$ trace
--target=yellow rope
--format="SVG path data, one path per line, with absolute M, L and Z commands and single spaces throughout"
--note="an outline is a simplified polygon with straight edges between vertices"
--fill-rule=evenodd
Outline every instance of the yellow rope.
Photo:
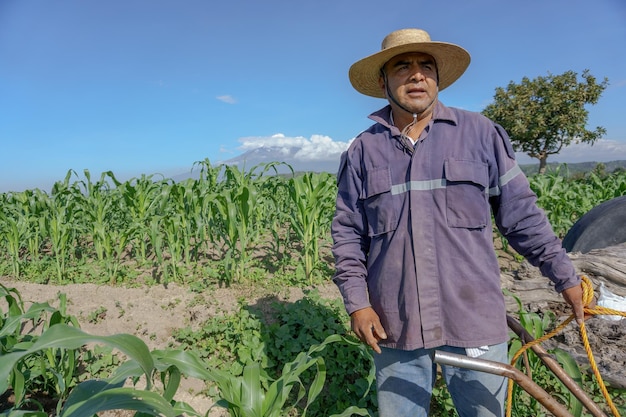
M 613 402 L 603 381 L 592 353 L 587 335 L 584 322 L 580 324 L 580 332 L 584 347 L 586 352 L 592 369 L 606 402 L 613 413 L 614 417 L 620 417 L 619 413 Z M 593 300 L 594 293 L 592 284 L 590 280 L 587 276 L 582 276 L 583 299 L 584 313 L 591 315 L 618 315 L 626 317 L 626 312 L 619 311 L 599 306 L 589 307 Z M 535 340 L 524 345 L 514 356 L 510 364 L 514 366 L 518 358 L 527 350 L 533 346 L 542 343 L 557 334 L 563 329 L 576 317 L 573 314 L 551 332 Z M 507 417 L 511 417 L 512 405 L 513 379 L 509 379 L 507 392 L 508 398 L 506 412 Z

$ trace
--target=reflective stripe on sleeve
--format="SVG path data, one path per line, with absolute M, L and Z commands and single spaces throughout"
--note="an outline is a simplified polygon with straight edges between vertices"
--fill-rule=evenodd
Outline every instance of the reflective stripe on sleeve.
M 501 188 L 506 185 L 516 177 L 524 173 L 516 162 L 512 168 L 499 178 L 499 182 L 498 186 L 489 189 L 488 192 L 489 196 L 499 196 L 501 193 Z

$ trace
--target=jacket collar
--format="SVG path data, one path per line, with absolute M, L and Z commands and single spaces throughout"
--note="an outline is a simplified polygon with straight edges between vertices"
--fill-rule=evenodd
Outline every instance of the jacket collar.
M 399 129 L 391 123 L 391 106 L 387 105 L 381 109 L 369 115 L 368 118 L 376 122 L 381 124 L 391 130 L 393 135 L 399 135 L 400 133 Z M 457 116 L 453 111 L 438 100 L 435 106 L 432 119 L 434 122 L 439 121 L 446 121 L 457 126 Z

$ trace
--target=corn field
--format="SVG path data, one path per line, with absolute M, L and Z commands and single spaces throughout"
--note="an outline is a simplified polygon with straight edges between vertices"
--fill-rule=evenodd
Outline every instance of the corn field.
M 104 172 L 95 180 L 87 170 L 81 178 L 75 171 L 69 171 L 64 180 L 56 182 L 49 194 L 38 189 L 0 194 L 0 275 L 39 277 L 38 281 L 59 283 L 91 281 L 114 283 L 132 279 L 133 271 L 146 271 L 155 281 L 187 283 L 195 277 L 212 275 L 227 284 L 253 278 L 254 273 L 262 277 L 283 270 L 292 275 L 294 284 L 310 283 L 331 273 L 332 259 L 323 258 L 321 244 L 328 249 L 336 191 L 335 176 L 327 173 L 277 175 L 280 163 L 258 165 L 247 171 L 226 165 L 212 166 L 207 159 L 193 164 L 198 178 L 178 182 L 155 175 L 146 175 L 124 182 L 118 181 L 112 171 Z M 558 172 L 530 177 L 531 188 L 536 192 L 539 204 L 546 212 L 557 234 L 562 237 L 581 215 L 602 202 L 626 194 L 626 172 L 620 172 L 609 175 L 593 172 L 576 179 L 568 179 Z M 79 265 L 89 265 L 90 269 L 78 270 Z
M 60 283 L 86 279 L 76 275 L 75 266 L 87 263 L 101 276 L 92 279 L 114 284 L 124 279 L 129 271 L 140 270 L 147 271 L 162 282 L 185 282 L 190 275 L 202 275 L 207 271 L 195 270 L 203 265 L 220 265 L 214 274 L 227 284 L 245 279 L 250 267 L 277 268 L 296 265 L 302 280 L 311 283 L 323 268 L 320 259 L 320 244 L 328 244 L 330 223 L 334 212 L 336 181 L 331 174 L 276 175 L 279 164 L 260 165 L 244 172 L 233 166 L 213 166 L 206 160 L 193 165 L 198 171 L 198 178 L 177 182 L 150 174 L 121 183 L 112 172 L 103 172 L 97 180 L 86 170 L 81 179 L 75 171 L 69 171 L 64 180 L 55 182 L 49 194 L 38 189 L 0 194 L 0 265 L 10 265 L 9 270 L 0 273 L 19 277 L 27 271 L 29 277 L 48 270 L 50 275 L 40 280 Z
M 546 213 L 556 234 L 562 238 L 580 217 L 593 208 L 601 203 L 626 194 L 626 171 L 617 171 L 611 174 L 607 174 L 597 169 L 577 178 L 568 178 L 563 169 L 559 169 L 547 175 L 535 175 L 529 178 L 531 188 L 537 195 L 538 199 L 537 203 Z

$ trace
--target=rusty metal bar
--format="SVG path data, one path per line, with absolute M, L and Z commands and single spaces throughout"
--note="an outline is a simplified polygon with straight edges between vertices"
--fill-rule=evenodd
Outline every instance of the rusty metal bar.
M 571 413 L 530 378 L 518 369 L 510 365 L 493 361 L 482 360 L 465 356 L 436 350 L 434 356 L 434 362 L 439 364 L 460 367 L 503 376 L 511 379 L 538 401 L 550 412 L 556 417 L 573 417 Z
M 571 377 L 565 372 L 556 359 L 555 359 L 540 345 L 538 344 L 531 347 L 531 349 L 540 359 L 554 374 L 574 395 L 591 414 L 595 417 L 608 417 L 599 407 Z M 507 315 L 507 321 L 508 327 L 518 335 L 524 344 L 531 342 L 535 340 L 523 327 L 517 320 Z

